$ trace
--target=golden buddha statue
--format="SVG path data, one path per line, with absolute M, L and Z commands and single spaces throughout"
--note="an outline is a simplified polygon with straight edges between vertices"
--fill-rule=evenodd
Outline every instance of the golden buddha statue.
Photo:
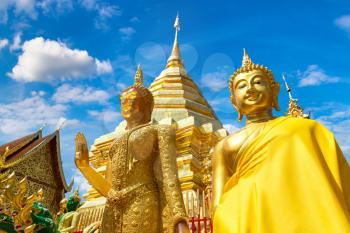
M 231 95 L 231 101 L 238 112 L 239 120 L 246 115 L 246 126 L 237 132 L 226 137 L 216 145 L 213 154 L 213 200 L 214 233 L 221 233 L 296 233 L 307 232 L 328 233 L 333 232 L 341 233 L 350 232 L 350 167 L 336 142 L 332 133 L 319 123 L 313 120 L 293 116 L 273 117 L 272 108 L 279 110 L 278 100 L 279 84 L 275 81 L 272 73 L 268 68 L 253 63 L 245 51 L 242 66 L 231 76 L 229 84 Z
M 175 139 L 175 132 L 171 126 L 163 125 L 158 125 L 151 123 L 151 116 L 153 108 L 153 95 L 143 84 L 142 72 L 139 65 L 135 78 L 135 84 L 125 89 L 120 95 L 121 107 L 121 113 L 126 122 L 125 132 L 118 134 L 111 146 L 109 156 L 110 160 L 107 167 L 107 174 L 105 178 L 94 170 L 89 164 L 88 146 L 82 133 L 78 133 L 76 137 L 76 155 L 75 159 L 76 165 L 95 189 L 108 199 L 107 201 L 102 221 L 101 228 L 101 233 L 117 233 L 126 232 L 130 233 L 189 232 L 185 210 L 177 174 Z
M 60 203 L 60 213 L 59 211 L 60 216 L 58 220 L 58 232 L 63 233 L 72 233 L 76 231 L 77 230 L 80 217 L 80 213 L 76 210 L 79 208 L 80 202 L 80 197 L 78 191 L 77 189 L 67 201 L 67 199 L 63 199 Z
M 67 204 L 68 200 L 65 198 L 61 200 L 59 204 L 59 211 L 56 215 L 56 221 L 59 221 L 61 218 L 66 212 Z

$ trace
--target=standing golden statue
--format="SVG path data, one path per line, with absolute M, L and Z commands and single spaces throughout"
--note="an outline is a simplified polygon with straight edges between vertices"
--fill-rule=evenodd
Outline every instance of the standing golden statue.
M 186 214 L 183 202 L 177 174 L 175 139 L 175 133 L 171 126 L 151 124 L 151 116 L 153 108 L 153 97 L 151 92 L 143 86 L 142 72 L 139 65 L 135 78 L 135 84 L 122 92 L 120 97 L 121 105 L 121 112 L 127 124 L 125 131 L 117 136 L 111 146 L 109 155 L 110 161 L 108 165 L 106 178 L 95 171 L 89 164 L 88 146 L 82 133 L 78 133 L 76 137 L 76 152 L 75 161 L 77 166 L 94 188 L 107 198 L 107 202 L 102 221 L 101 233 L 119 233 L 126 232 L 130 233 L 189 232 L 186 220 Z
M 229 83 L 231 94 L 231 101 L 238 112 L 239 120 L 246 115 L 246 126 L 237 132 L 228 136 L 218 143 L 213 154 L 213 186 L 214 232 L 219 233 L 291 233 L 308 232 L 327 233 L 334 232 L 341 233 L 350 232 L 350 168 L 335 140 L 333 134 L 320 124 L 315 121 L 299 117 L 287 116 L 275 118 L 272 114 L 272 108 L 279 110 L 278 100 L 279 84 L 275 81 L 272 73 L 268 68 L 253 63 L 245 50 L 242 65 L 231 77 Z

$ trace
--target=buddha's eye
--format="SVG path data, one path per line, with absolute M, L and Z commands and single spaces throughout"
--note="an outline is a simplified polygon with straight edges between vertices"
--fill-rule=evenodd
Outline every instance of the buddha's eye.
M 238 89 L 242 89 L 246 87 L 246 85 L 247 84 L 243 83 L 238 85 Z

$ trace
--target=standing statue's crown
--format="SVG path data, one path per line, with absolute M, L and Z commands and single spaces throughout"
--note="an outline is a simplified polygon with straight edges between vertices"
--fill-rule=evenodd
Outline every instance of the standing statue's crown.
M 244 47 L 243 52 L 244 52 L 242 62 L 242 66 L 235 71 L 230 78 L 229 83 L 231 94 L 233 94 L 233 82 L 235 78 L 238 74 L 247 72 L 255 70 L 259 70 L 266 74 L 266 78 L 267 77 L 270 84 L 274 84 L 275 82 L 273 74 L 271 70 L 264 66 L 263 65 L 255 64 L 253 62 L 247 53 L 245 48 Z
M 134 78 L 134 83 L 133 85 L 128 87 L 122 91 L 122 93 L 127 91 L 131 89 L 136 89 L 139 94 L 141 95 L 144 100 L 146 105 L 151 109 L 153 109 L 154 101 L 152 92 L 147 88 L 144 85 L 143 81 L 143 77 L 142 70 L 140 65 L 139 64 Z

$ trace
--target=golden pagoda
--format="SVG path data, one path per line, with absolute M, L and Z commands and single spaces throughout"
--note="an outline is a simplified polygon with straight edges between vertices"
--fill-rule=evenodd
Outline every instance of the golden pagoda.
M 149 87 L 154 97 L 154 109 L 152 115 L 152 120 L 160 124 L 172 125 L 176 130 L 177 161 L 179 178 L 187 212 L 189 216 L 208 216 L 208 208 L 205 203 L 205 191 L 210 182 L 210 172 L 207 165 L 210 157 L 209 153 L 212 147 L 221 139 L 227 135 L 227 131 L 223 127 L 211 107 L 203 96 L 201 92 L 190 76 L 188 75 L 182 60 L 178 40 L 178 34 L 180 29 L 179 18 L 177 15 L 175 23 L 175 37 L 173 47 L 165 68 Z M 95 140 L 90 151 L 90 161 L 97 171 L 103 175 L 105 175 L 109 150 L 111 144 L 117 135 L 125 129 L 126 122 L 122 121 L 113 132 L 101 136 Z M 82 229 L 92 223 L 101 219 L 104 210 L 105 198 L 100 195 L 95 189 L 91 188 L 84 196 L 87 201 L 80 207 L 81 219 L 79 229 Z

